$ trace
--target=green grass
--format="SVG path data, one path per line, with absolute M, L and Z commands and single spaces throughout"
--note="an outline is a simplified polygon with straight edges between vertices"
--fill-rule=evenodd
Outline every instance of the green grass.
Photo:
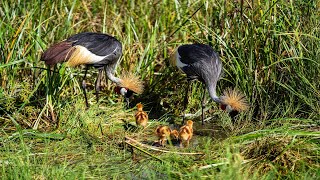
M 154 1 L 131 0 L 125 1 L 82 1 L 78 0 L 60 1 L 0 1 L 0 135 L 0 178 L 5 179 L 87 179 L 91 178 L 134 179 L 295 179 L 317 179 L 320 175 L 320 148 L 319 144 L 320 134 L 320 60 L 320 2 L 316 0 L 298 1 L 275 0 L 269 1 L 226 1 L 222 0 Z M 154 129 L 160 124 L 181 123 L 182 105 L 186 82 L 183 75 L 169 65 L 168 57 L 179 44 L 199 42 L 211 45 L 220 55 L 224 69 L 224 75 L 218 84 L 218 94 L 228 87 L 236 87 L 245 93 L 250 103 L 250 110 L 239 115 L 234 122 L 211 101 L 208 102 L 206 116 L 212 118 L 205 128 L 198 125 L 199 117 L 192 119 L 196 122 L 195 135 L 191 147 L 185 149 L 167 146 L 168 151 L 191 152 L 203 152 L 205 156 L 162 153 L 147 149 L 141 150 L 131 148 L 123 142 L 126 136 L 151 143 L 156 140 Z M 131 71 L 137 74 L 144 80 L 146 88 L 143 94 L 135 97 L 131 109 L 125 109 L 123 99 L 113 93 L 114 84 L 104 84 L 100 102 L 96 104 L 93 86 L 89 85 L 88 99 L 92 106 L 86 111 L 80 81 L 84 73 L 82 68 L 68 68 L 62 64 L 55 67 L 50 76 L 44 63 L 40 61 L 41 53 L 53 43 L 62 40 L 75 33 L 84 31 L 104 32 L 116 37 L 123 43 L 123 55 L 117 70 L 117 76 L 123 71 Z M 124 120 L 134 125 L 134 104 L 142 101 L 151 118 L 146 130 L 127 131 L 123 128 Z M 201 83 L 194 81 L 189 97 L 188 113 L 196 113 L 201 107 Z M 89 69 L 88 83 L 93 84 L 97 73 L 94 69 Z

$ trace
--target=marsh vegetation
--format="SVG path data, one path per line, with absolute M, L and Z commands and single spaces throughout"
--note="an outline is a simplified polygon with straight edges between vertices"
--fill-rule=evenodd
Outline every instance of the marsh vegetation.
M 89 178 L 140 179 L 165 179 L 169 178 L 194 179 L 273 179 L 277 178 L 300 179 L 317 179 L 320 175 L 320 121 L 320 2 L 316 0 L 305 0 L 290 1 L 284 0 L 258 1 L 195 0 L 175 1 L 163 0 L 155 1 L 133 0 L 97 0 L 91 1 L 81 0 L 51 1 L 31 0 L 27 1 L 1 0 L 0 5 L 0 159 L 1 168 L 0 173 L 1 179 L 85 179 Z M 223 66 L 224 74 L 217 87 L 218 94 L 228 87 L 237 88 L 245 94 L 250 104 L 249 110 L 238 115 L 234 121 L 212 101 L 208 101 L 206 108 L 206 117 L 211 117 L 202 128 L 199 117 L 193 117 L 194 125 L 194 137 L 188 148 L 167 145 L 164 149 L 170 152 L 160 152 L 141 147 L 143 151 L 131 147 L 124 143 L 126 136 L 142 142 L 150 143 L 157 140 L 154 131 L 159 124 L 175 126 L 180 125 L 183 106 L 184 88 L 186 84 L 185 76 L 169 64 L 168 57 L 178 45 L 193 42 L 209 44 L 219 53 Z M 130 108 L 126 108 L 122 98 L 113 92 L 114 84 L 104 82 L 100 97 L 100 102 L 96 102 L 94 92 L 94 81 L 97 74 L 94 69 L 89 69 L 88 86 L 88 96 L 91 107 L 86 110 L 81 88 L 81 79 L 84 73 L 84 68 L 70 68 L 62 64 L 56 66 L 50 76 L 47 67 L 40 60 L 42 52 L 52 44 L 68 37 L 73 34 L 84 31 L 103 32 L 114 36 L 123 43 L 123 52 L 116 74 L 128 70 L 140 76 L 145 84 L 145 90 L 143 94 L 134 97 Z M 200 114 L 201 82 L 192 82 L 187 113 Z M 149 121 L 145 130 L 130 130 L 129 125 L 134 126 L 135 104 L 140 102 L 144 105 L 144 109 L 149 115 Z M 171 152 L 202 153 L 205 155 L 181 154 Z

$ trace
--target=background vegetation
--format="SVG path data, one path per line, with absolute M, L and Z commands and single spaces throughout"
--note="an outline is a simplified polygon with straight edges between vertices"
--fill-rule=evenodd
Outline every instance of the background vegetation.
M 279 0 L 263 1 L 191 0 L 179 1 L 161 0 L 155 1 L 133 0 L 103 0 L 88 1 L 84 0 L 48 1 L 31 0 L 27 1 L 1 0 L 0 5 L 0 135 L 0 178 L 5 179 L 36 179 L 129 178 L 133 179 L 150 178 L 161 178 L 260 179 L 288 178 L 293 179 L 316 179 L 320 177 L 319 158 L 320 120 L 320 2 L 316 0 Z M 207 105 L 206 116 L 211 117 L 204 128 L 196 124 L 194 138 L 190 147 L 185 149 L 167 146 L 170 151 L 193 152 L 203 152 L 205 156 L 154 152 L 148 149 L 150 156 L 145 152 L 134 150 L 124 144 L 124 137 L 129 136 L 139 140 L 151 142 L 155 140 L 154 129 L 158 124 L 170 124 L 174 127 L 181 123 L 182 106 L 185 84 L 184 76 L 168 64 L 167 58 L 179 44 L 197 42 L 209 44 L 219 53 L 224 67 L 224 75 L 218 85 L 219 95 L 226 87 L 236 87 L 245 93 L 250 103 L 250 110 L 238 116 L 234 122 L 211 101 Z M 40 61 L 41 54 L 49 45 L 62 40 L 73 34 L 84 31 L 103 32 L 117 37 L 123 44 L 123 55 L 117 70 L 118 75 L 125 71 L 132 71 L 141 76 L 145 83 L 146 89 L 144 94 L 135 97 L 129 109 L 124 108 L 123 99 L 113 93 L 114 85 L 109 82 L 104 84 L 101 101 L 96 104 L 93 90 L 88 93 L 91 108 L 86 110 L 79 81 L 83 75 L 83 68 L 69 69 L 62 64 L 55 67 L 53 75 L 49 76 L 45 64 Z M 133 125 L 134 104 L 142 101 L 151 119 L 146 130 L 128 131 L 123 128 L 124 120 Z M 198 81 L 192 85 L 187 112 L 196 113 L 200 109 L 201 85 Z M 97 73 L 91 68 L 88 82 L 93 83 Z M 194 121 L 200 120 L 195 116 Z

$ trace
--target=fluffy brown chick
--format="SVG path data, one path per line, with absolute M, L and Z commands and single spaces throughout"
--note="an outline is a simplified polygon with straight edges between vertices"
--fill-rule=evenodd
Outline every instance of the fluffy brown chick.
M 137 126 L 143 126 L 145 128 L 147 124 L 148 120 L 148 115 L 147 113 L 143 111 L 143 105 L 140 103 L 138 103 L 137 106 L 137 111 L 135 115 L 136 122 Z
M 171 129 L 167 126 L 163 126 L 161 125 L 157 127 L 156 130 L 156 135 L 158 136 L 159 140 L 159 144 L 163 146 L 164 146 L 168 138 L 169 139 L 171 135 Z
M 189 120 L 188 120 L 186 124 L 187 125 L 185 125 L 180 128 L 179 135 L 180 143 L 180 147 L 185 147 L 189 146 L 189 142 L 193 135 L 193 121 Z
M 170 135 L 171 139 L 178 139 L 179 137 L 179 132 L 176 130 L 172 130 Z

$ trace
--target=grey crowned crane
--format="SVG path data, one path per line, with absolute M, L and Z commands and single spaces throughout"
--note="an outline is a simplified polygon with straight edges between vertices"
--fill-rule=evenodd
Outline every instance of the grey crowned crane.
M 210 96 L 213 101 L 219 103 L 222 109 L 227 111 L 230 115 L 238 114 L 236 113 L 243 110 L 247 109 L 247 103 L 243 94 L 236 90 L 227 89 L 222 97 L 218 97 L 216 93 L 216 86 L 219 79 L 221 75 L 222 69 L 222 63 L 219 58 L 219 56 L 209 45 L 201 44 L 188 44 L 179 46 L 174 54 L 170 57 L 170 61 L 172 65 L 177 66 L 181 71 L 187 75 L 187 88 L 185 92 L 184 105 L 184 112 L 188 102 L 188 92 L 191 80 L 197 79 L 203 83 L 202 110 L 202 126 L 204 123 L 204 118 L 205 96 L 205 88 L 207 88 Z
M 99 99 L 99 95 L 101 80 L 102 73 L 104 68 L 107 77 L 113 82 L 117 84 L 117 92 L 125 97 L 128 105 L 130 96 L 132 96 L 134 92 L 140 94 L 143 90 L 143 85 L 139 78 L 130 73 L 123 73 L 123 76 L 118 78 L 114 76 L 116 66 L 122 54 L 122 44 L 115 38 L 109 35 L 100 33 L 88 32 L 83 33 L 75 34 L 63 41 L 55 44 L 50 47 L 42 54 L 41 59 L 43 61 L 50 66 L 54 65 L 58 63 L 66 62 L 66 66 L 73 67 L 80 65 L 85 65 L 85 73 L 82 82 L 82 87 L 85 99 L 86 106 L 89 107 L 86 92 L 86 82 L 85 82 L 88 69 L 91 66 L 95 67 L 98 71 L 97 78 L 95 84 L 96 95 L 97 103 Z

